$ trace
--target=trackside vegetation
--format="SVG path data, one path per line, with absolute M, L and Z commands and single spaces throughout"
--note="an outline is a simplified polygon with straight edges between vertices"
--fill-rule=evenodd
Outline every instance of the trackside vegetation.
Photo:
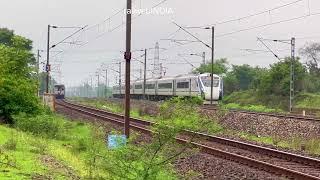
M 60 116 L 52 114 L 44 114 L 33 117 L 22 114 L 14 117 L 14 121 L 21 122 L 14 127 L 10 127 L 5 125 L 0 125 L 0 179 L 34 179 L 38 178 L 43 179 L 102 179 L 177 179 L 179 176 L 174 170 L 172 162 L 177 158 L 185 155 L 187 146 L 178 145 L 173 138 L 184 126 L 177 126 L 168 128 L 163 124 L 152 128 L 156 133 L 151 141 L 145 142 L 137 143 L 138 134 L 133 134 L 126 146 L 122 146 L 117 149 L 108 149 L 106 143 L 106 135 L 103 129 L 93 124 L 89 124 L 79 121 L 70 121 Z M 118 134 L 120 133 L 112 130 L 108 134 Z M 32 126 L 35 122 L 39 122 L 39 126 Z M 38 130 L 45 128 L 42 132 Z
M 258 136 L 253 134 L 231 130 L 223 126 L 216 121 L 212 119 L 201 116 L 198 112 L 198 110 L 193 108 L 199 106 L 199 99 L 186 99 L 181 97 L 176 98 L 164 102 L 160 105 L 159 112 L 156 116 L 145 112 L 144 108 L 141 109 L 137 108 L 131 110 L 131 114 L 138 118 L 149 120 L 156 122 L 165 122 L 178 125 L 190 130 L 207 133 L 214 135 L 228 136 L 242 139 L 246 141 L 248 140 L 263 144 L 276 146 L 282 148 L 300 151 L 304 151 L 307 153 L 320 156 L 320 140 L 315 138 L 313 139 L 304 139 L 297 137 L 289 137 L 285 139 L 274 136 Z M 122 105 L 119 103 L 106 101 L 102 99 L 98 100 L 98 99 L 93 100 L 91 99 L 75 98 L 72 100 L 85 105 L 89 105 L 101 109 L 107 110 L 111 112 L 120 113 L 124 112 Z M 261 112 L 266 112 L 283 113 L 282 109 L 271 109 L 262 105 L 248 106 L 246 107 L 231 103 L 222 106 L 221 110 L 217 113 L 221 116 L 228 112 L 228 109 L 240 109 Z
M 35 114 L 39 112 L 40 106 L 36 93 L 37 83 L 35 73 L 36 70 L 35 67 L 36 62 L 33 53 L 31 52 L 32 48 L 32 41 L 18 35 L 15 35 L 13 31 L 5 28 L 0 28 L 0 118 L 2 117 L 6 122 L 12 123 L 12 116 L 20 112 L 24 112 L 30 114 Z
M 228 63 L 227 59 L 218 59 L 213 66 L 213 72 L 222 76 L 224 80 L 224 96 L 223 104 L 235 103 L 240 105 L 242 109 L 253 109 L 247 107 L 257 105 L 272 109 L 282 109 L 282 111 L 288 111 L 290 83 L 290 72 L 291 58 L 287 56 L 284 60 L 275 63 L 266 68 L 258 67 L 254 67 L 247 64 L 239 65 L 233 65 Z M 312 103 L 318 101 L 313 99 L 320 91 L 320 68 L 319 64 L 320 58 L 320 47 L 319 43 L 311 43 L 300 49 L 300 55 L 305 59 L 296 58 L 293 62 L 295 75 L 294 78 L 295 96 L 294 103 L 295 107 L 315 108 L 319 108 L 319 103 Z M 202 73 L 211 72 L 211 64 L 209 63 L 198 68 L 193 72 Z M 261 107 L 257 107 L 257 109 L 261 109 Z
M 40 102 L 38 96 L 38 79 L 43 79 L 43 74 L 37 75 L 36 63 L 32 49 L 32 41 L 17 35 L 11 30 L 4 28 L 0 28 L 0 179 L 162 179 L 176 179 L 180 176 L 174 170 L 172 163 L 176 158 L 183 156 L 187 147 L 177 145 L 173 138 L 179 130 L 184 128 L 183 124 L 168 128 L 164 125 L 153 127 L 155 134 L 152 139 L 138 143 L 137 140 L 140 136 L 134 134 L 127 144 L 116 149 L 109 149 L 106 144 L 107 133 L 99 126 L 78 121 L 72 121 L 48 111 Z M 109 134 L 117 134 L 120 132 L 108 130 Z M 45 87 L 41 83 L 40 88 Z
M 105 129 L 101 128 L 101 125 L 89 124 L 79 121 L 70 121 L 49 111 L 42 111 L 35 115 L 29 115 L 23 112 L 12 116 L 14 124 L 8 125 L 0 125 L 0 172 L 0 179 L 101 179 L 182 179 L 187 179 L 197 175 L 196 173 L 192 173 L 182 176 L 175 172 L 174 165 L 174 161 L 178 158 L 184 157 L 195 151 L 189 149 L 189 145 L 180 145 L 173 139 L 185 129 L 196 127 L 200 129 L 208 129 L 207 121 L 201 120 L 196 112 L 196 105 L 200 103 L 199 99 L 188 100 L 180 98 L 176 98 L 166 102 L 161 107 L 160 116 L 157 120 L 157 125 L 151 128 L 154 133 L 151 139 L 145 137 L 141 139 L 141 135 L 134 133 L 125 146 L 121 146 L 115 149 L 108 148 L 106 144 L 106 136 L 112 134 L 119 134 L 121 133 L 111 129 L 107 130 L 108 134 L 105 133 Z M 211 132 L 219 132 L 222 128 L 216 124 L 216 127 L 211 126 Z M 190 113 L 185 113 L 185 109 L 189 109 Z
M 223 130 L 222 126 L 218 124 L 216 120 L 201 116 L 198 112 L 198 106 L 203 103 L 202 99 L 197 97 L 191 98 L 175 97 L 164 102 L 160 105 L 158 115 L 152 115 L 148 113 L 148 108 L 144 107 L 132 108 L 130 113 L 132 117 L 144 119 L 149 121 L 158 122 L 169 122 L 174 123 L 171 125 L 179 126 L 183 125 L 186 129 L 201 132 L 206 132 L 214 134 Z M 79 102 L 83 104 L 106 110 L 111 112 L 123 114 L 124 113 L 124 109 L 123 105 L 115 102 L 109 102 L 102 99 L 93 99 L 73 98 L 74 101 Z

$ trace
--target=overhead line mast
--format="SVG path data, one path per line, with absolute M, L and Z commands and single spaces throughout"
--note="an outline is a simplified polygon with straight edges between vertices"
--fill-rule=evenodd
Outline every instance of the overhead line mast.
M 131 14 L 132 6 L 132 0 L 127 0 L 126 19 L 126 51 L 124 54 L 124 59 L 126 60 L 125 79 L 125 104 L 124 129 L 124 133 L 127 139 L 128 137 L 129 139 L 130 131 L 130 71 L 131 51 L 131 22 L 132 18 Z

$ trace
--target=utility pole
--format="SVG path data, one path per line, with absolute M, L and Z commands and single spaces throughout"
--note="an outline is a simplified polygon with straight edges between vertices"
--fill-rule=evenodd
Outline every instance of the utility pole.
M 126 76 L 125 83 L 125 106 L 124 129 L 124 133 L 127 138 L 129 138 L 130 130 L 130 71 L 131 51 L 131 14 L 132 4 L 132 0 L 127 0 L 126 27 L 126 51 L 124 55 L 124 59 L 126 60 L 126 71 L 125 78 Z
M 146 75 L 147 61 L 147 49 L 143 50 L 145 51 L 144 58 L 144 74 L 143 89 L 143 98 L 146 99 L 146 93 L 145 95 L 146 87 Z
M 39 69 L 40 55 L 40 51 L 38 48 L 37 53 L 37 76 L 38 80 L 37 91 L 38 98 L 40 95 L 40 84 L 41 80 L 40 82 Z
M 100 83 L 99 74 L 97 74 L 97 96 L 99 99 L 99 89 Z
M 87 94 L 86 92 L 87 96 L 85 97 L 89 98 L 89 83 L 88 78 L 86 84 L 86 88 Z
M 47 40 L 47 57 L 46 70 L 47 74 L 46 79 L 46 93 L 49 93 L 49 75 L 50 77 L 49 73 L 50 71 L 49 58 L 50 42 L 50 25 L 48 25 Z
M 162 78 L 163 71 L 163 67 L 161 62 L 159 65 L 160 65 L 160 78 Z
M 106 82 L 105 83 L 105 98 L 107 98 L 108 86 L 108 71 L 106 68 L 106 73 L 105 78 Z
M 202 53 L 203 62 L 204 66 L 206 64 L 205 57 L 205 52 Z
M 91 91 L 90 96 L 91 98 L 93 95 L 93 77 L 91 75 L 91 83 L 90 81 L 91 86 L 91 90 L 90 93 Z
M 213 78 L 214 62 L 214 49 L 215 49 L 214 45 L 215 29 L 213 25 L 212 28 L 212 41 L 211 56 L 211 87 L 210 102 L 211 106 L 213 103 Z
M 121 76 L 121 62 L 119 62 L 119 91 L 121 95 L 121 89 L 122 91 L 121 84 L 122 83 Z
M 295 37 L 291 38 L 291 63 L 290 80 L 290 98 L 289 107 L 289 111 L 292 112 L 293 108 L 294 91 L 294 69 L 295 53 L 295 38 L 293 38 Z
M 289 102 L 289 106 L 288 108 L 291 113 L 293 109 L 294 93 L 294 88 L 295 90 L 294 82 L 295 78 L 294 73 L 295 54 L 295 40 L 296 40 L 293 36 L 291 39 L 287 40 L 272 40 L 270 41 L 283 43 L 288 44 L 290 44 L 291 48 L 290 68 L 290 77 Z M 268 46 L 264 43 L 262 38 L 258 38 L 259 41 L 274 55 L 277 59 L 281 60 Z M 270 39 L 266 39 L 264 40 L 268 40 Z

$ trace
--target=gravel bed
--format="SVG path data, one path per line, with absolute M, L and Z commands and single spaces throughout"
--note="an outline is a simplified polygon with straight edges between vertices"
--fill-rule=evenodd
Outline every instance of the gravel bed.
M 283 179 L 283 178 L 269 173 L 252 168 L 248 166 L 239 164 L 234 162 L 214 157 L 210 155 L 202 153 L 195 153 L 187 157 L 179 159 L 174 163 L 174 165 L 181 176 L 181 179 L 185 179 L 187 173 L 192 170 L 198 174 L 190 179 Z M 60 106 L 57 106 L 57 112 L 66 116 L 72 119 L 78 119 L 83 121 L 92 122 L 92 121 L 105 129 L 107 134 L 115 130 L 120 131 L 123 129 L 117 125 L 94 118 L 88 116 L 72 110 L 68 110 Z M 150 141 L 150 137 L 149 137 L 141 133 L 136 143 L 142 142 L 146 142 Z
M 245 180 L 243 179 L 250 180 L 259 180 L 263 179 L 274 180 L 285 179 L 285 178 L 273 175 L 272 174 L 254 169 L 247 166 L 241 165 L 237 163 L 212 156 L 207 154 L 201 153 L 197 153 L 188 157 L 179 159 L 175 162 L 175 166 L 180 174 L 187 177 L 190 171 L 201 172 L 198 176 L 191 178 L 196 180 L 200 180 L 204 179 L 209 180 L 215 179 L 216 180 Z
M 291 131 L 291 134 L 296 134 L 290 136 L 280 137 L 280 134 L 273 130 L 272 126 L 275 126 L 271 123 L 255 123 L 255 118 L 262 115 L 256 115 L 241 113 L 239 113 L 243 115 L 237 116 L 237 112 L 228 113 L 225 115 L 217 115 L 217 111 L 213 110 L 201 110 L 201 113 L 210 118 L 215 119 L 221 119 L 220 122 L 225 128 L 234 130 L 238 132 L 246 132 L 258 136 L 264 136 L 275 137 L 279 138 L 283 140 L 289 137 L 299 137 L 299 131 Z M 249 140 L 239 137 L 239 135 L 223 134 L 219 134 L 218 136 L 245 142 L 262 146 L 287 152 L 307 156 L 314 158 L 320 159 L 320 155 L 311 154 L 306 152 L 303 150 L 297 150 L 286 148 L 284 148 L 268 144 L 261 143 L 254 141 Z M 144 108 L 148 103 L 148 109 L 151 109 L 151 116 L 154 113 L 158 113 L 159 102 L 148 101 L 140 100 L 132 100 L 132 105 L 136 108 Z M 264 116 L 262 120 L 260 117 L 260 121 L 266 122 L 270 120 L 269 118 L 273 119 L 284 119 L 282 118 L 278 118 L 274 117 Z M 118 99 L 109 99 L 105 101 L 117 103 L 121 103 L 122 101 Z M 296 125 L 297 127 L 300 123 L 305 124 L 300 120 L 296 120 L 297 124 Z M 264 134 L 258 131 L 264 129 Z M 320 128 L 320 121 L 318 126 L 314 128 Z M 254 115 L 253 122 L 250 118 Z M 253 126 L 260 127 L 258 128 L 253 128 Z M 146 113 L 150 114 L 147 110 Z M 282 120 L 283 123 L 286 120 Z M 281 131 L 282 135 L 284 133 Z M 317 139 L 320 135 L 316 137 Z M 280 128 L 278 127 L 279 132 Z M 241 118 L 245 118 L 244 120 Z M 282 125 L 285 126 L 285 124 Z M 252 130 L 255 129 L 255 131 Z
M 245 132 L 259 136 L 268 136 L 277 137 L 285 139 L 289 137 L 296 137 L 308 139 L 315 138 L 320 138 L 320 121 L 307 121 L 291 118 L 284 118 L 267 116 L 267 115 L 250 114 L 239 112 L 229 112 L 225 115 L 221 117 L 217 118 L 217 112 L 214 110 L 202 110 L 201 112 L 207 116 L 211 118 L 217 119 L 221 124 L 230 129 Z
M 290 153 L 297 154 L 308 157 L 315 158 L 320 160 L 320 155 L 312 154 L 306 152 L 301 150 L 297 150 L 286 148 L 276 146 L 268 144 L 261 143 L 254 141 L 249 140 L 239 137 L 235 135 L 230 135 L 221 134 L 217 135 L 217 136 L 230 139 L 239 141 L 248 143 L 265 147 L 272 149 L 279 150 Z
M 320 178 L 320 169 L 312 167 L 313 166 L 304 165 L 283 159 L 278 158 L 267 155 L 262 154 L 255 152 L 231 146 L 218 143 L 214 142 L 204 141 L 201 142 L 207 145 L 207 146 L 216 148 L 225 151 L 229 152 L 243 156 L 253 159 L 269 163 L 275 165 L 283 167 L 312 175 Z

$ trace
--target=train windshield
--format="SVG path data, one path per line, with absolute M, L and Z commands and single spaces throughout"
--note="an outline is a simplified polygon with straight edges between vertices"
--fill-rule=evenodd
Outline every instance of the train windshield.
M 201 78 L 203 83 L 205 87 L 211 87 L 211 77 L 207 76 L 209 77 L 203 77 Z M 218 77 L 214 77 L 213 80 L 213 87 L 218 87 L 219 85 L 219 78 Z

